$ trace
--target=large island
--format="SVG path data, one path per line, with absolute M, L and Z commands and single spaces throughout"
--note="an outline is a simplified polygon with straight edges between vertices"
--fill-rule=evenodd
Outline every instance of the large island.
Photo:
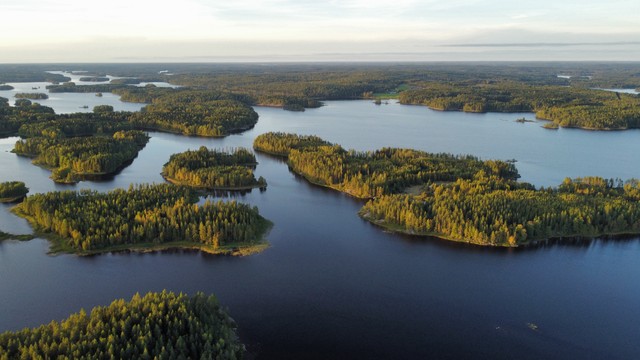
M 386 229 L 418 236 L 431 236 L 443 239 L 480 245 L 514 247 L 552 238 L 592 237 L 640 233 L 640 183 L 635 180 L 624 182 L 592 177 L 565 180 L 558 188 L 538 189 L 529 184 L 515 181 L 519 176 L 513 162 L 490 160 L 482 161 L 474 157 L 427 153 L 410 149 L 385 149 L 369 152 L 346 151 L 317 137 L 282 133 L 267 133 L 257 137 L 254 142 L 255 150 L 287 157 L 290 169 L 313 183 L 331 188 L 361 199 L 370 199 L 359 212 L 361 217 Z

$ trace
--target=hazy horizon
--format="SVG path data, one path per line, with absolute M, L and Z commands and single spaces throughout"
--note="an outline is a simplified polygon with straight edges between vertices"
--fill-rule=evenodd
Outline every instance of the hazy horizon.
M 398 0 L 392 4 L 376 0 L 355 0 L 322 2 L 282 0 L 225 2 L 201 0 L 184 0 L 177 4 L 169 1 L 132 1 L 116 0 L 106 3 L 91 0 L 80 2 L 69 0 L 9 0 L 0 5 L 0 17 L 5 27 L 14 30 L 0 35 L 0 63 L 111 62 L 248 62 L 369 61 L 640 61 L 640 2 L 627 0 L 581 2 L 573 0 L 560 3 L 548 0 L 509 3 L 471 0 L 435 1 Z

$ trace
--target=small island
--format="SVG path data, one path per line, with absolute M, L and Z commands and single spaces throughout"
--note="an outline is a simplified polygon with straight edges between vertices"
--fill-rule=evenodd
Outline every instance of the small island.
M 12 181 L 0 183 L 0 203 L 5 203 L 16 202 L 22 199 L 26 196 L 29 191 L 24 182 L 18 181 Z
M 83 77 L 79 78 L 79 81 L 84 82 L 106 82 L 110 80 L 108 77 L 96 76 L 85 76 L 87 77 Z
M 250 129 L 257 123 L 258 115 L 250 106 L 237 100 L 225 99 L 209 99 L 207 93 L 176 92 L 175 94 L 168 95 L 154 99 L 153 103 L 148 105 L 139 112 L 134 113 L 129 117 L 133 126 L 140 129 L 173 133 L 191 136 L 214 137 L 222 137 Z
M 24 234 L 18 235 L 7 233 L 4 232 L 0 230 L 0 241 L 7 240 L 14 240 L 25 241 L 30 240 L 34 238 L 34 236 L 30 234 Z
M 214 296 L 209 296 L 199 293 L 191 297 L 184 294 L 176 294 L 165 290 L 160 293 L 149 293 L 143 296 L 136 294 L 127 302 L 121 299 L 113 301 L 110 305 L 95 307 L 88 313 L 83 310 L 61 321 L 54 321 L 36 328 L 17 331 L 0 333 L 0 358 L 7 359 L 31 358 L 36 359 L 78 358 L 89 359 L 228 359 L 242 359 L 245 348 L 236 335 L 236 325 Z
M 135 130 L 119 131 L 111 136 L 101 136 L 62 138 L 36 137 L 17 141 L 14 148 L 13 152 L 19 155 L 34 158 L 33 163 L 53 170 L 51 178 L 56 182 L 71 184 L 76 183 L 86 176 L 105 175 L 114 173 L 133 160 L 148 141 L 149 137 L 146 133 Z
M 199 150 L 173 154 L 163 168 L 162 175 L 167 181 L 177 185 L 183 185 L 205 190 L 248 190 L 254 188 L 264 188 L 268 185 L 263 177 L 256 179 L 252 170 L 257 164 L 255 155 L 245 148 L 239 148 L 229 151 L 210 150 L 203 146 Z
M 47 94 L 43 93 L 17 93 L 13 96 L 16 98 L 21 99 L 42 100 L 50 98 Z
M 13 90 L 14 88 L 13 86 L 5 84 L 0 84 L 0 91 L 2 91 Z
M 32 195 L 12 209 L 15 214 L 26 219 L 35 228 L 39 235 L 46 237 L 52 242 L 51 253 L 73 253 L 79 255 L 90 255 L 116 251 L 155 251 L 173 248 L 196 249 L 212 254 L 235 255 L 246 255 L 258 252 L 268 248 L 264 237 L 272 224 L 260 215 L 257 208 L 231 201 L 206 202 L 201 205 L 195 204 L 199 199 L 193 190 L 168 184 L 131 186 L 128 190 L 117 189 L 106 193 L 86 190 L 54 192 Z

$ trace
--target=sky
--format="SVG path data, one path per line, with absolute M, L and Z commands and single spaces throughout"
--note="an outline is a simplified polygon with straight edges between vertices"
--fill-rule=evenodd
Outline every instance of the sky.
M 178 0 L 0 0 L 0 63 L 41 62 L 149 62 L 270 61 L 525 61 L 530 60 L 640 61 L 640 0 L 510 0 L 341 0 Z

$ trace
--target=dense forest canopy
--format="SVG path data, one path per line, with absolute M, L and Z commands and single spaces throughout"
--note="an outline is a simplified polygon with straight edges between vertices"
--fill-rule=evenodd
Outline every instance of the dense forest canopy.
M 84 190 L 79 192 L 67 191 L 38 194 L 28 197 L 14 208 L 15 213 L 26 218 L 37 228 L 43 231 L 56 234 L 62 239 L 61 250 L 78 253 L 90 253 L 120 249 L 132 249 L 160 245 L 180 247 L 193 247 L 212 252 L 230 252 L 234 247 L 250 246 L 260 241 L 269 226 L 269 222 L 259 215 L 257 208 L 235 202 L 206 202 L 202 205 L 194 204 L 199 198 L 188 188 L 166 184 L 133 186 L 126 190 L 118 189 L 105 193 Z
M 24 182 L 20 181 L 10 181 L 8 182 L 4 182 L 0 183 L 0 202 L 17 200 L 25 196 L 29 191 Z
M 390 195 L 377 198 L 367 203 L 359 212 L 364 218 L 387 228 L 412 234 L 427 235 L 482 245 L 501 246 L 518 246 L 532 241 L 558 237 L 594 237 L 603 235 L 640 233 L 640 188 L 638 180 L 631 180 L 626 183 L 594 177 L 575 179 L 567 179 L 556 189 L 535 189 L 531 185 L 493 177 L 480 172 L 472 180 L 458 179 L 455 183 L 443 184 L 432 184 L 420 195 Z
M 257 164 L 255 155 L 245 148 L 238 148 L 226 151 L 202 147 L 194 151 L 189 150 L 185 152 L 172 155 L 168 163 L 163 166 L 162 175 L 172 183 L 211 190 L 220 189 L 226 190 L 243 189 L 266 186 L 266 180 L 262 177 L 256 179 L 252 168 Z
M 59 322 L 55 321 L 36 328 L 0 334 L 0 359 L 185 359 L 241 359 L 245 348 L 239 341 L 235 331 L 235 323 L 220 306 L 216 298 L 199 293 L 191 297 L 181 294 L 164 291 L 160 293 L 149 293 L 143 296 L 136 294 L 127 302 L 121 299 L 113 301 L 110 305 L 94 307 L 88 314 L 83 310 Z
M 195 136 L 220 137 L 251 128 L 257 123 L 258 115 L 251 107 L 239 101 L 223 99 L 217 100 L 201 99 L 197 98 L 189 102 L 183 97 L 166 96 L 155 99 L 153 103 L 143 108 L 141 112 L 133 113 L 129 119 L 136 129 L 154 130 L 178 133 Z
M 562 127 L 574 127 L 594 129 L 623 129 L 640 127 L 640 97 L 632 95 L 578 87 L 529 85 L 515 82 L 492 82 L 483 83 L 465 82 L 456 84 L 431 82 L 422 84 L 418 87 L 402 92 L 399 97 L 402 104 L 426 105 L 433 109 L 447 111 L 484 112 L 536 112 L 536 116 L 542 119 L 550 120 Z
M 43 106 L 37 103 L 33 103 L 27 99 L 20 99 L 16 101 L 15 106 L 9 106 L 8 99 L 0 97 L 0 137 L 16 135 L 20 127 L 25 124 L 47 121 L 55 118 L 55 113 L 53 109 L 49 107 Z
M 13 96 L 17 99 L 22 99 L 41 100 L 48 99 L 49 97 L 50 96 L 44 93 L 18 93 Z
M 333 188 L 359 198 L 370 198 L 385 194 L 402 192 L 405 188 L 433 181 L 454 181 L 459 178 L 470 178 L 479 170 L 507 179 L 515 179 L 519 176 L 513 163 L 493 160 L 482 161 L 472 156 L 457 156 L 449 154 L 433 154 L 411 149 L 385 148 L 375 151 L 359 152 L 352 150 L 348 151 L 337 145 L 332 145 L 317 137 L 280 133 L 269 133 L 257 137 L 253 147 L 258 151 L 264 151 L 280 155 L 288 153 L 288 164 L 291 169 L 313 183 Z M 292 146 L 287 152 L 286 146 Z
M 149 139 L 146 133 L 136 130 L 118 131 L 111 136 L 75 137 L 71 138 L 53 137 L 36 137 L 17 141 L 13 150 L 16 154 L 35 158 L 32 163 L 44 166 L 53 170 L 52 179 L 57 182 L 74 183 L 83 175 L 99 175 L 113 173 L 135 158 L 141 148 L 145 146 Z

